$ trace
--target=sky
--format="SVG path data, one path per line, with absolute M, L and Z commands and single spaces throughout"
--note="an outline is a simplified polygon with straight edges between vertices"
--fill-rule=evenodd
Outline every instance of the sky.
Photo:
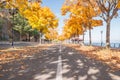
M 61 8 L 65 0 L 42 0 L 43 4 L 42 2 L 42 6 L 46 6 L 50 8 L 52 12 L 56 15 L 59 20 L 58 30 L 61 35 L 62 32 L 62 28 L 64 25 L 64 19 L 70 18 L 69 17 L 69 15 L 63 16 L 61 14 Z M 110 35 L 111 39 L 111 42 L 119 42 L 120 44 L 120 17 L 116 18 L 111 21 L 111 37 Z M 102 38 L 103 42 L 105 42 L 106 38 L 106 25 L 104 21 L 103 24 L 104 25 L 97 27 L 93 28 L 92 33 L 92 42 L 101 42 L 101 31 L 103 31 Z M 87 42 L 89 39 L 88 32 L 89 31 L 85 32 L 85 41 Z

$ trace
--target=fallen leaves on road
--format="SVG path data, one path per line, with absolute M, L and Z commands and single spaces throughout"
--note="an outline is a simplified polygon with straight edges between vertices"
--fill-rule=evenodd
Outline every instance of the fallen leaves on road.
M 32 47 L 25 47 L 18 49 L 20 48 L 16 49 L 13 49 L 15 48 L 11 49 L 1 50 L 0 53 L 1 51 L 0 58 L 0 64 L 8 63 L 9 62 L 22 59 L 26 58 L 34 54 L 38 53 L 42 50 L 47 48 L 48 47 L 52 45 L 50 44 L 46 44 L 48 45 L 42 45 L 34 47 L 30 46 Z M 1 67 L 0 66 L 0 68 L 1 68 Z
M 2 67 L 0 64 L 0 69 L 1 71 Z
M 2 74 L 0 74 L 0 77 L 5 76 Z
M 102 47 L 88 46 L 81 46 L 77 44 L 78 45 L 73 44 L 71 45 L 65 45 L 73 48 L 74 48 L 79 51 L 82 53 L 80 54 L 83 54 L 87 56 L 95 59 L 103 62 L 109 65 L 112 69 L 116 70 L 120 70 L 120 50 L 118 49 L 107 49 Z

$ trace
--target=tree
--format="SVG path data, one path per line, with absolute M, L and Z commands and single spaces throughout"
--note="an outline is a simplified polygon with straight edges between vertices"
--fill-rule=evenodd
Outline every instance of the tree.
M 24 36 L 26 36 L 26 40 L 28 40 L 30 41 L 30 37 L 33 36 L 36 38 L 37 36 L 38 38 L 38 33 L 39 35 L 38 30 L 34 29 L 32 29 L 32 27 L 28 24 L 27 20 L 20 14 L 18 13 L 16 14 L 15 15 L 14 23 L 15 27 L 13 29 L 19 32 L 20 34 L 20 41 L 24 40 L 21 38 Z M 27 35 L 28 35 L 28 36 L 27 37 Z M 27 38 L 28 38 L 29 39 L 27 39 Z M 35 39 L 35 41 L 36 41 L 36 40 Z
M 28 0 L 30 1 L 26 0 L 6 0 L 6 8 L 10 9 L 13 8 L 17 8 L 19 12 L 24 18 L 28 20 L 28 22 L 33 29 L 37 29 L 38 30 L 42 33 L 44 34 L 47 33 L 49 28 L 56 28 L 58 25 L 58 20 L 52 11 L 47 7 L 41 7 L 41 0 Z
M 94 0 L 101 11 L 100 17 L 106 22 L 106 31 L 107 29 L 106 34 L 106 47 L 110 47 L 110 24 L 112 19 L 116 17 L 117 17 L 118 13 L 118 11 L 120 8 L 120 0 Z M 90 3 L 92 4 L 91 0 Z
M 1 34 L 1 39 L 6 40 L 8 40 L 10 38 L 11 34 L 11 27 L 10 18 L 9 11 L 4 8 L 5 4 L 4 0 L 3 3 L 1 0 L 1 5 L 3 6 L 0 6 L 0 17 L 2 22 L 1 26 L 0 24 L 2 31 L 1 29 L 1 33 L 0 36 Z
M 14 28 L 12 28 L 20 33 L 20 41 L 22 41 L 22 36 L 26 34 L 25 30 L 25 26 L 26 27 L 31 25 L 28 25 L 27 21 L 23 18 L 25 17 L 23 17 L 18 13 L 19 14 L 15 14 L 14 21 Z
M 48 30 L 50 31 L 46 33 L 45 36 L 46 39 L 50 40 L 54 41 L 52 40 L 57 40 L 58 38 L 58 33 L 56 29 L 49 28 L 51 29 Z
M 45 33 L 47 32 L 49 28 L 53 28 L 57 27 L 58 23 L 58 19 L 56 19 L 56 16 L 52 13 L 50 9 L 46 7 L 40 8 L 38 3 L 33 3 L 33 5 L 31 5 L 31 8 L 24 11 L 23 14 L 24 15 L 26 19 L 28 19 L 29 24 L 33 27 L 31 28 L 35 28 L 39 30 L 40 32 Z
M 0 39 L 1 39 L 2 27 L 3 20 L 1 16 L 0 17 Z
M 76 28 L 80 28 L 82 29 L 80 30 L 84 35 L 84 31 L 88 29 L 89 31 L 89 43 L 91 46 L 91 29 L 96 26 L 103 25 L 98 23 L 98 22 L 102 22 L 101 20 L 94 20 L 93 18 L 100 14 L 100 10 L 93 7 L 93 5 L 96 6 L 95 3 L 92 5 L 90 4 L 88 0 L 71 0 L 73 1 L 69 0 L 66 0 L 63 6 L 62 7 L 62 14 L 64 15 L 68 12 L 72 13 L 70 14 L 70 18 L 72 14 L 72 16 L 76 16 L 76 19 L 73 20 L 75 21 L 74 24 L 76 27 L 74 27 L 77 31 L 76 32 L 80 31 Z M 93 23 L 97 24 L 97 23 L 100 25 L 93 25 Z M 73 22 L 72 20 L 71 22 Z M 95 21 L 99 21 L 97 22 Z
M 74 37 L 79 35 L 83 33 L 83 29 L 81 23 L 82 20 L 80 20 L 82 19 L 76 16 L 71 15 L 71 16 L 67 21 L 66 19 L 65 26 L 63 28 L 63 32 L 67 39 L 68 38 L 73 37 L 74 35 Z
M 33 37 L 35 42 L 37 42 L 39 38 L 40 34 L 39 36 L 39 31 L 37 29 L 33 29 L 31 26 L 27 26 L 24 28 L 25 34 L 26 36 L 27 34 L 26 40 L 28 41 L 32 40 L 29 38 Z

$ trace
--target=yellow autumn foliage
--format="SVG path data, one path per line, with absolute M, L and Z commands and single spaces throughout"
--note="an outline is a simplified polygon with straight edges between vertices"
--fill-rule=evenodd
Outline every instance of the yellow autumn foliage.
M 45 34 L 45 38 L 51 40 L 57 40 L 58 38 L 58 33 L 56 29 L 50 28 L 48 32 Z
M 56 28 L 58 25 L 58 20 L 54 14 L 50 9 L 51 8 L 45 7 L 41 7 L 41 0 L 30 1 L 26 0 L 6 0 L 6 8 L 10 9 L 17 8 L 17 9 L 21 15 L 27 19 L 29 23 L 32 27 L 33 28 L 35 28 L 44 33 L 47 33 L 45 32 L 49 30 L 46 29 L 51 28 Z
M 74 35 L 78 35 L 83 34 L 84 30 L 83 28 L 88 29 L 92 29 L 93 27 L 102 25 L 102 21 L 100 20 L 94 20 L 93 17 L 95 17 L 100 14 L 100 10 L 99 9 L 93 1 L 93 5 L 90 4 L 89 1 L 85 0 L 65 0 L 65 2 L 62 7 L 61 9 L 62 13 L 62 15 L 65 15 L 68 11 L 70 14 L 70 18 L 66 21 L 64 26 L 63 29 L 63 34 L 61 34 L 67 37 L 65 38 L 69 38 L 73 36 Z M 94 0 L 90 0 L 92 1 Z

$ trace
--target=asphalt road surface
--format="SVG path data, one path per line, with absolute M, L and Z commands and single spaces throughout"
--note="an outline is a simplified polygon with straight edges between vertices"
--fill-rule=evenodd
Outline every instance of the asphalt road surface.
M 110 72 L 110 68 L 106 65 L 98 61 L 96 61 L 87 57 L 86 57 L 79 52 L 69 47 L 66 47 L 62 45 L 57 45 L 50 47 L 46 50 L 44 50 L 40 52 L 39 53 L 32 56 L 28 56 L 28 58 L 24 60 L 17 61 L 11 62 L 7 64 L 2 65 L 3 67 L 3 68 L 0 72 L 0 80 L 120 80 L 120 71 L 112 72 Z

